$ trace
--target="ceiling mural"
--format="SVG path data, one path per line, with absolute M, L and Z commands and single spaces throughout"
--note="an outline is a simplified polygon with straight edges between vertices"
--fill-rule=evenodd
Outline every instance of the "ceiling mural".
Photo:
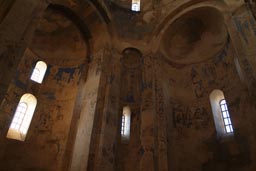
M 223 49 L 227 42 L 228 38 L 228 34 L 227 29 L 225 25 L 224 19 L 221 13 L 213 8 L 203 7 L 205 8 L 199 8 L 188 12 L 173 22 L 167 29 L 164 34 L 162 42 L 161 50 L 166 57 L 170 60 L 177 63 L 182 64 L 186 64 L 199 62 L 210 58 L 215 56 Z

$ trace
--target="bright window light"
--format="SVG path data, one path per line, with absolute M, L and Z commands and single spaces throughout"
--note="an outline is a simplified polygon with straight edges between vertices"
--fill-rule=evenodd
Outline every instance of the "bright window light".
M 121 135 L 124 136 L 125 126 L 125 115 L 122 115 L 122 119 L 121 128 Z
M 226 101 L 227 100 L 223 99 L 220 101 L 220 105 L 222 116 L 223 119 L 226 132 L 227 133 L 232 133 L 233 131 L 233 129 L 229 113 L 227 106 Z
M 223 136 L 232 135 L 233 131 L 233 128 L 230 116 L 224 94 L 221 90 L 215 89 L 217 90 L 213 90 L 210 95 L 210 100 L 213 114 L 214 118 L 215 125 L 218 136 Z
M 140 0 L 132 0 L 132 4 L 131 9 L 132 11 L 136 11 L 136 12 L 140 11 Z
M 22 96 L 16 109 L 14 116 L 7 134 L 7 138 L 14 139 L 22 141 L 24 141 L 29 127 L 32 119 L 37 102 L 36 98 L 31 94 L 29 94 L 27 93 Z
M 130 137 L 130 128 L 131 112 L 130 107 L 126 106 L 123 109 L 123 111 L 121 123 L 121 137 L 122 141 L 128 141 Z
M 31 76 L 30 79 L 36 82 L 41 84 L 45 75 L 45 74 L 47 67 L 46 63 L 42 61 L 38 61 L 36 64 Z

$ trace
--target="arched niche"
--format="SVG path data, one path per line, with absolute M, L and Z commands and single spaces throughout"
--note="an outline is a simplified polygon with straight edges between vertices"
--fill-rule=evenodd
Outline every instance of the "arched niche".
M 82 31 L 80 30 L 87 26 L 81 23 L 78 26 L 77 22 L 83 22 L 76 14 L 66 7 L 59 5 L 50 5 L 44 12 L 39 24 L 35 31 L 34 36 L 31 43 L 29 47 L 35 54 L 43 60 L 52 65 L 63 67 L 67 67 L 78 66 L 82 64 L 86 61 L 89 46 L 88 44 L 88 40 L 91 36 L 87 28 Z
M 123 50 L 121 60 L 120 90 L 119 99 L 119 110 L 118 119 L 117 140 L 116 156 L 116 160 L 115 167 L 129 168 L 134 161 L 135 163 L 137 159 L 136 157 L 130 158 L 131 156 L 130 154 L 136 153 L 136 149 L 132 147 L 140 147 L 140 136 L 141 112 L 142 90 L 142 86 L 143 80 L 142 82 L 143 62 L 143 54 L 137 48 L 130 47 Z M 132 169 L 135 169 L 136 166 L 132 166 Z M 123 155 L 128 152 L 129 150 L 129 154 Z M 125 160 L 130 161 L 124 163 Z
M 122 53 L 123 55 L 121 59 L 121 61 L 124 67 L 128 68 L 129 69 L 134 69 L 140 67 L 142 63 L 142 54 L 138 49 L 134 48 L 130 48 L 132 47 L 124 49 Z
M 138 49 L 132 48 L 127 48 L 123 50 L 123 55 L 121 59 L 121 96 L 122 102 L 126 104 L 133 103 L 139 103 L 141 98 L 140 96 L 141 92 L 142 74 L 142 63 L 143 61 L 142 54 Z
M 80 75 L 86 72 L 90 53 L 90 49 L 89 40 L 91 36 L 89 30 L 83 20 L 70 9 L 64 5 L 50 4 L 43 14 L 39 24 L 36 29 L 31 43 L 28 48 L 31 53 L 27 55 L 31 60 L 36 61 L 41 60 L 47 63 L 48 67 L 43 84 L 42 85 L 41 94 L 42 98 L 47 99 L 51 93 L 51 99 L 58 100 L 74 99 L 76 97 L 78 81 L 80 80 Z
M 191 64 L 201 62 L 209 59 L 215 56 L 222 50 L 227 43 L 228 39 L 228 32 L 225 23 L 224 17 L 222 13 L 218 10 L 214 8 L 210 7 L 200 7 L 187 12 L 182 15 L 174 21 L 168 26 L 163 34 L 160 47 L 160 50 L 164 57 L 169 61 L 178 64 Z
M 225 2 L 219 1 L 208 1 L 200 0 L 198 1 L 192 1 L 184 2 L 179 5 L 177 5 L 174 9 L 169 11 L 163 18 L 163 19 L 159 25 L 154 29 L 153 34 L 155 36 L 154 41 L 150 42 L 152 43 L 152 52 L 156 52 L 160 49 L 162 45 L 162 41 L 166 33 L 166 32 L 173 23 L 180 18 L 185 15 L 191 12 L 201 8 L 206 8 L 216 10 L 217 12 L 222 14 L 225 19 L 225 23 L 227 22 L 226 19 L 231 13 L 228 12 L 228 8 L 229 8 Z

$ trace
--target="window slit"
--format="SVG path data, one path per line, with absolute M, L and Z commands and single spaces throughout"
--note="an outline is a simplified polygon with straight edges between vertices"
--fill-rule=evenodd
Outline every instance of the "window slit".
M 222 99 L 220 102 L 220 106 L 223 120 L 226 133 L 232 133 L 233 131 L 233 129 L 229 113 L 225 99 Z

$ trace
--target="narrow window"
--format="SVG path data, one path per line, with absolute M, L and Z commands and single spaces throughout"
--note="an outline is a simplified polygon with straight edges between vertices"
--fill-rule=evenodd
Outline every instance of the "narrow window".
M 136 11 L 136 12 L 140 11 L 140 0 L 132 0 L 132 4 L 131 9 L 132 11 Z
M 38 61 L 36 64 L 31 76 L 30 79 L 36 82 L 41 84 L 45 75 L 45 74 L 47 67 L 46 63 L 42 61 Z
M 24 141 L 29 127 L 30 123 L 32 119 L 37 102 L 36 98 L 31 94 L 24 94 L 21 98 L 15 112 L 14 116 L 7 134 L 7 138 L 14 139 L 22 141 Z
M 131 112 L 130 108 L 127 106 L 126 105 L 123 109 L 123 112 L 121 120 L 121 136 L 122 142 L 125 142 L 129 140 L 130 136 L 130 126 Z
M 125 115 L 123 113 L 122 117 L 121 130 L 121 135 L 124 136 L 125 124 Z
M 211 106 L 214 118 L 215 125 L 218 136 L 223 136 L 230 135 L 232 132 L 233 134 L 233 129 L 231 120 L 227 105 L 223 92 L 220 90 L 213 90 L 211 94 L 210 93 L 210 98 Z
M 34 68 L 33 72 L 31 76 L 31 80 L 35 81 L 38 80 L 39 80 L 40 74 L 40 70 L 38 68 Z
M 226 133 L 230 133 L 233 132 L 232 124 L 231 121 L 229 113 L 226 102 L 225 98 L 224 100 L 223 98 L 220 102 L 220 107 L 222 115 L 222 117 L 223 119 L 226 132 Z

